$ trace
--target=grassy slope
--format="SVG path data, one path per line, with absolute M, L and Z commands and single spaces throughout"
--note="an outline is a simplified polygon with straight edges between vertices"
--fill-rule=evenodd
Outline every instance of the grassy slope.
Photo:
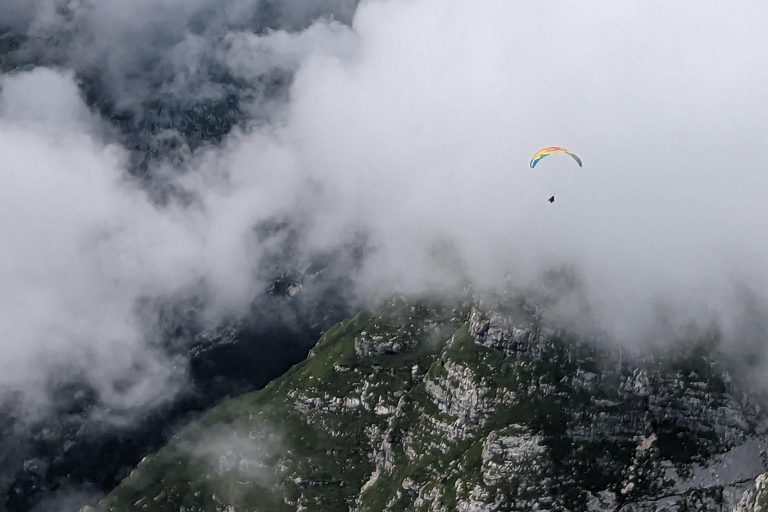
M 492 501 L 498 494 L 522 500 L 545 499 L 547 495 L 580 510 L 588 491 L 619 490 L 623 484 L 622 471 L 631 464 L 636 444 L 632 439 L 578 441 L 568 436 L 568 429 L 578 424 L 589 425 L 594 414 L 604 413 L 621 418 L 631 413 L 637 404 L 618 400 L 616 382 L 586 391 L 571 382 L 577 370 L 600 373 L 601 356 L 594 347 L 548 334 L 544 355 L 521 354 L 507 358 L 501 351 L 476 344 L 468 329 L 468 306 L 451 307 L 436 303 L 411 305 L 395 300 L 376 313 L 362 313 L 331 328 L 316 345 L 312 356 L 261 390 L 224 403 L 175 436 L 167 446 L 148 458 L 98 506 L 98 511 L 253 511 L 274 512 L 286 510 L 338 511 L 356 507 L 363 511 L 399 511 L 423 509 L 430 500 L 440 509 L 454 510 L 459 500 L 466 501 L 472 488 L 483 487 L 488 493 L 484 501 Z M 457 425 L 457 418 L 440 411 L 425 382 L 439 383 L 450 395 L 469 383 L 471 389 L 483 389 L 491 406 L 477 406 L 488 415 L 465 439 L 445 435 L 439 428 Z M 491 434 L 510 438 L 540 436 L 544 452 L 525 455 L 520 467 L 494 486 L 483 483 L 482 448 Z M 377 337 L 402 343 L 402 352 L 360 357 L 355 354 L 355 340 Z M 389 451 L 390 465 L 361 493 L 376 468 L 374 455 Z M 433 493 L 421 508 L 417 507 L 418 493 Z M 362 399 L 368 406 L 343 405 L 344 399 Z M 457 368 L 466 375 L 463 382 L 455 377 Z M 665 454 L 674 462 L 682 457 L 677 453 Z M 594 405 L 599 398 L 611 401 L 608 405 Z M 390 413 L 377 414 L 376 405 Z M 225 453 L 231 445 L 235 455 Z M 717 384 L 714 374 L 707 379 Z M 399 413 L 390 414 L 399 405 Z
M 322 422 L 315 424 L 306 421 L 315 411 L 302 414 L 296 410 L 290 392 L 297 389 L 308 395 L 345 397 L 358 391 L 364 381 L 374 384 L 376 394 L 391 406 L 398 402 L 394 392 L 407 392 L 412 383 L 411 369 L 415 364 L 428 368 L 445 340 L 429 340 L 434 334 L 434 329 L 424 328 L 425 322 L 439 321 L 440 325 L 455 323 L 466 317 L 466 312 L 448 309 L 438 305 L 409 306 L 400 301 L 393 301 L 377 314 L 361 314 L 330 329 L 317 344 L 312 356 L 260 390 L 227 402 L 211 410 L 199 421 L 185 428 L 157 453 L 147 457 L 126 480 L 98 505 L 97 510 L 136 511 L 199 510 L 218 510 L 223 503 L 234 504 L 234 509 L 268 511 L 295 510 L 295 506 L 284 503 L 282 493 L 290 500 L 303 495 L 304 500 L 315 500 L 314 510 L 341 510 L 354 499 L 374 468 L 368 456 L 371 450 L 365 428 L 371 425 L 386 426 L 386 420 L 363 408 L 343 408 L 334 414 L 320 414 Z M 217 474 L 209 458 L 196 456 L 216 432 L 237 433 L 242 436 L 267 427 L 279 433 L 281 451 L 263 462 L 268 466 L 262 473 L 276 472 L 280 459 L 289 466 L 279 481 L 250 477 L 247 473 Z M 423 342 L 399 354 L 389 354 L 359 359 L 354 352 L 354 339 L 362 333 L 408 340 L 419 339 Z M 290 478 L 300 476 L 304 481 L 295 482 Z M 336 371 L 339 366 L 350 371 Z

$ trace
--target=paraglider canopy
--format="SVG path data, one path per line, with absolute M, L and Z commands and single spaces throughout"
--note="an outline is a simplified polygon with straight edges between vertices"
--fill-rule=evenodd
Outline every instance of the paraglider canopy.
M 548 147 L 540 150 L 534 154 L 530 162 L 530 167 L 534 168 L 539 161 L 545 157 L 553 154 L 560 153 L 564 153 L 569 155 L 578 163 L 579 167 L 582 167 L 582 162 L 580 158 L 576 155 L 570 151 L 564 148 L 560 147 L 552 146 L 554 147 Z

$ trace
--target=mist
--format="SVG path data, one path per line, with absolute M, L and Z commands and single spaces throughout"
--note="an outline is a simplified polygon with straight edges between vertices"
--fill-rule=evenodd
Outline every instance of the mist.
M 285 120 L 270 137 L 273 147 L 290 155 L 290 169 L 258 164 L 259 173 L 313 183 L 316 193 L 308 242 L 313 247 L 337 246 L 351 232 L 364 231 L 372 248 L 357 282 L 364 293 L 383 294 L 445 287 L 468 280 L 479 287 L 494 287 L 505 276 L 520 284 L 536 281 L 545 269 L 566 265 L 576 268 L 600 326 L 614 336 L 638 341 L 652 324 L 659 304 L 680 315 L 680 322 L 719 320 L 726 326 L 738 313 L 733 309 L 738 286 L 745 284 L 763 300 L 766 272 L 762 263 L 767 247 L 761 237 L 767 217 L 761 199 L 768 186 L 758 155 L 746 149 L 758 147 L 768 127 L 759 86 L 767 71 L 755 65 L 768 42 L 746 13 L 707 3 L 669 9 L 654 5 L 616 7 L 600 3 L 551 10 L 532 6 L 490 4 L 469 9 L 460 1 L 441 6 L 426 2 L 367 2 L 358 9 L 352 25 L 355 51 L 337 55 L 316 49 L 303 60 L 292 85 Z M 532 170 L 526 164 L 535 150 L 552 143 L 573 149 L 586 162 L 582 170 L 566 157 L 549 157 Z M 448 267 L 439 265 L 436 248 L 450 246 L 455 256 Z M 238 142 L 243 147 L 262 140 L 263 132 Z M 231 174 L 254 172 L 232 165 Z M 546 203 L 549 193 L 556 193 L 557 203 Z
M 254 313 L 254 301 L 286 267 L 304 273 L 320 258 L 333 257 L 349 303 L 364 307 L 392 294 L 447 293 L 469 285 L 480 291 L 541 286 L 542 275 L 555 267 L 574 270 L 590 319 L 564 301 L 552 313 L 603 332 L 620 343 L 639 345 L 658 337 L 659 309 L 673 327 L 717 325 L 731 343 L 762 347 L 767 273 L 768 177 L 759 149 L 768 134 L 768 104 L 763 89 L 768 69 L 760 64 L 768 43 L 759 21 L 768 8 L 757 1 L 740 10 L 714 2 L 555 4 L 418 0 L 295 2 L 168 0 L 161 2 L 6 2 L 0 8 L 0 26 L 24 44 L 1 61 L 0 96 L 0 240 L 0 306 L 0 388 L 22 393 L 25 416 L 37 418 L 53 406 L 50 384 L 60 372 L 77 374 L 96 390 L 99 405 L 90 414 L 110 424 L 130 424 L 190 388 L 188 361 L 160 348 L 161 327 L 145 320 L 139 307 L 147 301 L 200 298 L 200 319 L 207 329 Z M 551 156 L 529 169 L 530 155 L 550 144 L 567 147 L 582 157 L 583 169 L 563 154 Z M 259 236 L 260 225 L 290 225 L 290 235 Z M 296 297 L 314 292 L 305 285 Z

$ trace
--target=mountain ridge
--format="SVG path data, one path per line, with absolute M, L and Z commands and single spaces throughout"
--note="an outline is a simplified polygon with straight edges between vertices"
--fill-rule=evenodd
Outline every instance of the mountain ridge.
M 715 362 L 705 341 L 660 357 L 620 357 L 617 348 L 580 338 L 543 323 L 535 307 L 517 299 L 485 308 L 478 301 L 442 302 L 393 299 L 377 312 L 363 312 L 328 329 L 306 360 L 263 388 L 220 405 L 176 435 L 166 447 L 145 459 L 95 510 L 126 511 L 355 510 L 449 510 L 472 511 L 518 510 L 623 511 L 765 511 L 764 473 L 768 468 L 765 418 L 754 398 L 734 389 L 730 375 Z

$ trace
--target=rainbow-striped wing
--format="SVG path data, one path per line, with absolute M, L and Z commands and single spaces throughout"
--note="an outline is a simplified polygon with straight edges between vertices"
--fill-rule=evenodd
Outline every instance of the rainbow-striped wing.
M 546 156 L 557 153 L 564 153 L 569 155 L 577 162 L 580 167 L 582 167 L 582 162 L 580 158 L 576 155 L 570 151 L 564 148 L 560 147 L 548 147 L 538 151 L 538 152 L 534 154 L 530 162 L 530 167 L 534 168 L 537 163 Z

